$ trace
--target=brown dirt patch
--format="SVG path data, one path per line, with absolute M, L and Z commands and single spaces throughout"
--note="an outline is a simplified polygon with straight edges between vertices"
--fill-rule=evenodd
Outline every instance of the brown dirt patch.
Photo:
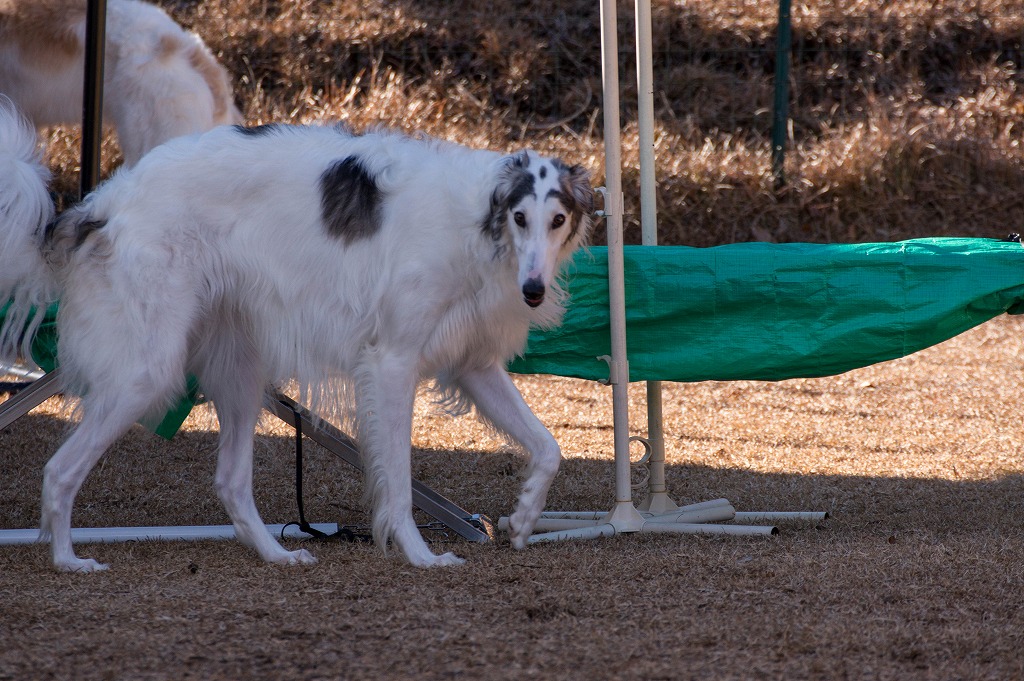
M 511 549 L 506 540 L 483 546 L 430 534 L 437 545 L 469 559 L 463 568 L 419 571 L 364 544 L 312 544 L 320 564 L 295 570 L 266 566 L 235 542 L 137 543 L 83 547 L 82 552 L 112 564 L 110 572 L 92 575 L 55 574 L 42 545 L 0 550 L 1 678 L 240 678 L 295 679 L 344 678 L 1014 678 L 1024 672 L 1019 652 L 1024 581 L 1024 469 L 1017 399 L 1024 388 L 1020 342 L 1024 321 L 1004 317 L 912 357 L 826 379 L 665 386 L 670 491 L 681 504 L 725 496 L 741 510 L 827 510 L 833 516 L 823 523 L 788 526 L 774 539 L 637 536 Z M 74 521 L 80 526 L 222 523 L 226 520 L 211 489 L 215 432 L 208 415 L 194 415 L 176 439 L 166 443 L 138 427 L 107 455 L 81 492 Z M 604 509 L 612 499 L 610 390 L 599 385 L 553 377 L 518 377 L 523 393 L 563 445 L 567 458 L 548 499 L 550 509 Z M 471 419 L 438 416 L 422 401 L 414 432 L 416 476 L 466 508 L 495 518 L 512 508 L 520 459 Z M 52 401 L 0 434 L 6 467 L 0 522 L 2 528 L 35 526 L 42 466 L 67 427 Z M 306 511 L 314 522 L 365 522 L 358 479 L 330 454 L 309 446 Z M 296 518 L 289 432 L 268 420 L 259 437 L 256 490 L 265 521 L 287 522 Z M 644 431 L 642 386 L 633 386 L 633 430 Z

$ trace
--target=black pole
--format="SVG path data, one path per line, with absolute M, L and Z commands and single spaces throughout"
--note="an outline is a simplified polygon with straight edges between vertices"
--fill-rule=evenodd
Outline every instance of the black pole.
M 779 0 L 776 54 L 773 115 L 771 140 L 772 148 L 772 174 L 777 188 L 785 184 L 784 168 L 785 148 L 788 124 L 789 78 L 789 58 L 791 46 L 791 29 L 790 0 Z
M 100 148 L 102 140 L 102 116 L 105 40 L 106 0 L 88 0 L 87 4 L 83 112 L 80 183 L 80 199 L 97 185 L 100 175 Z

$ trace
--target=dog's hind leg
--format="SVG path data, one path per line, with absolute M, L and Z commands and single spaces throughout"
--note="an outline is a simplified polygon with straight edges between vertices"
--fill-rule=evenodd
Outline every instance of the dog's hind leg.
M 40 538 L 50 538 L 53 565 L 59 570 L 73 572 L 90 572 L 108 569 L 106 565 L 92 559 L 76 557 L 71 540 L 71 517 L 74 499 L 89 473 L 104 453 L 150 406 L 146 399 L 152 396 L 152 392 L 137 392 L 130 389 L 121 390 L 109 382 L 104 387 L 96 386 L 84 397 L 81 407 L 82 419 L 74 431 L 44 467 Z
M 166 275 L 168 270 L 157 267 L 143 267 L 144 274 L 160 280 L 160 288 L 124 284 L 126 271 L 116 269 L 115 259 L 102 259 L 102 265 L 93 266 L 90 261 L 75 263 L 74 278 L 65 289 L 58 318 L 60 367 L 74 391 L 81 393 L 81 422 L 45 466 L 42 499 L 41 535 L 50 537 L 54 564 L 58 569 L 87 572 L 106 568 L 95 561 L 76 558 L 72 549 L 70 531 L 73 502 L 83 482 L 104 451 L 138 419 L 170 405 L 183 392 L 185 380 L 184 362 L 187 352 L 187 332 L 192 306 L 186 293 L 191 283 Z M 106 249 L 102 242 L 95 247 Z
M 265 562 L 288 565 L 316 563 L 316 559 L 305 549 L 286 551 L 267 529 L 256 508 L 252 489 L 254 432 L 261 408 L 264 387 L 259 369 L 259 362 L 243 334 L 236 335 L 224 331 L 207 349 L 205 366 L 200 369 L 199 378 L 205 393 L 214 403 L 220 425 L 220 436 L 215 484 L 218 495 L 232 521 L 237 537 L 241 543 L 255 550 Z
M 367 492 L 373 503 L 373 535 L 382 547 L 390 538 L 409 562 L 416 567 L 428 567 L 458 565 L 465 561 L 451 553 L 436 555 L 430 550 L 416 526 L 412 513 L 411 433 L 417 374 L 414 366 L 407 366 L 403 358 L 372 350 L 367 353 L 376 355 L 370 365 L 364 365 L 356 383 L 359 439 L 367 482 Z
M 510 539 L 516 549 L 524 548 L 544 507 L 549 488 L 560 466 L 561 452 L 556 440 L 530 409 L 506 371 L 497 364 L 486 369 L 464 373 L 457 378 L 457 383 L 464 395 L 472 401 L 483 419 L 524 447 L 530 456 L 524 484 L 515 509 L 509 520 Z

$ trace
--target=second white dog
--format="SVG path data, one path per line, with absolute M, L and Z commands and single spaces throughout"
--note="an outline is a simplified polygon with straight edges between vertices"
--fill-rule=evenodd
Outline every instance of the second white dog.
M 87 200 L 44 227 L 32 158 L 24 159 L 18 224 L 0 222 L 0 271 L 22 272 L 0 295 L 13 294 L 23 307 L 60 293 L 59 362 L 72 390 L 82 395 L 81 422 L 45 468 L 41 525 L 59 570 L 92 571 L 106 566 L 74 555 L 70 537 L 72 502 L 84 479 L 109 445 L 146 412 L 163 410 L 182 392 L 186 374 L 193 373 L 216 408 L 221 428 L 216 487 L 242 541 L 272 563 L 305 563 L 314 560 L 306 550 L 287 551 L 264 529 L 251 491 L 253 434 L 266 386 L 296 379 L 308 399 L 321 407 L 354 402 L 352 417 L 364 462 L 376 541 L 392 542 L 414 566 L 452 565 L 461 562 L 454 554 L 434 555 L 419 534 L 412 516 L 410 448 L 414 396 L 419 382 L 432 379 L 447 405 L 476 408 L 478 415 L 522 445 L 530 456 L 526 479 L 510 523 L 513 546 L 525 546 L 561 460 L 558 444 L 527 406 L 505 370 L 506 361 L 523 351 L 530 325 L 555 325 L 562 313 L 558 268 L 588 236 L 594 199 L 586 170 L 527 152 L 506 155 L 380 131 L 359 137 L 340 128 L 271 126 L 247 129 L 233 126 L 168 142 L 100 186 Z M 7 329 L 7 355 L 13 354 L 19 331 Z
M 126 165 L 134 165 L 148 150 L 174 137 L 208 130 L 217 125 L 242 122 L 234 102 L 228 74 L 197 35 L 185 31 L 158 7 L 138 0 L 108 0 L 104 89 L 104 120 L 115 126 Z M 0 93 L 9 96 L 36 126 L 82 123 L 86 0 L 5 0 L 0 3 Z

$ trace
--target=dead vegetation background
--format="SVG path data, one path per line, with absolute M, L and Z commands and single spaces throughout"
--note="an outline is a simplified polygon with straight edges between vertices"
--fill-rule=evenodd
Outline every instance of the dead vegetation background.
M 44 546 L 0 550 L 0 679 L 636 678 L 1001 679 L 1024 678 L 1020 597 L 1024 583 L 1024 465 L 1020 463 L 1021 320 L 1005 317 L 915 356 L 828 379 L 665 386 L 670 489 L 680 504 L 727 496 L 741 510 L 827 510 L 833 516 L 823 524 L 788 527 L 774 540 L 633 536 L 512 551 L 504 539 L 486 547 L 432 536 L 470 561 L 463 569 L 415 571 L 363 544 L 315 545 L 320 564 L 307 570 L 266 567 L 235 543 L 135 544 L 85 547 L 82 552 L 112 563 L 111 572 L 86 577 L 51 573 Z M 864 241 L 952 234 L 1000 237 L 1021 227 L 1024 13 L 1008 0 L 813 1 L 795 6 L 790 149 L 785 187 L 773 186 L 769 156 L 775 4 L 742 0 L 658 2 L 654 4 L 661 240 L 699 246 L 743 240 Z M 531 145 L 602 172 L 598 4 L 581 0 L 563 2 L 185 0 L 161 3 L 206 40 L 236 78 L 236 94 L 249 122 L 345 119 L 358 129 L 381 123 L 499 149 Z M 210 416 L 198 412 L 170 444 L 137 429 L 104 459 L 81 492 L 74 522 L 80 526 L 226 523 L 211 488 L 216 432 Z M 519 377 L 526 398 L 563 445 L 567 458 L 548 500 L 552 509 L 605 509 L 612 501 L 610 392 L 599 385 L 551 377 Z M 469 419 L 449 421 L 420 403 L 414 436 L 416 477 L 470 510 L 496 518 L 512 509 L 521 459 Z M 0 528 L 37 527 L 42 466 L 68 427 L 58 404 L 52 401 L 0 434 L 5 473 L 0 482 Z M 364 523 L 359 480 L 330 455 L 309 446 L 306 509 L 312 521 Z M 268 419 L 257 447 L 257 499 L 268 523 L 295 520 L 290 433 Z M 620 6 L 630 241 L 636 241 L 636 140 L 631 90 L 631 2 Z M 78 143 L 75 131 L 56 129 L 46 135 L 63 202 L 76 191 Z M 642 386 L 633 386 L 631 428 L 645 432 Z M 116 141 L 105 142 L 108 172 L 117 162 Z
M 1013 0 L 901 0 L 881 4 L 867 0 L 812 1 L 794 4 L 789 147 L 786 186 L 777 190 L 770 173 L 770 131 L 777 3 L 748 0 L 657 0 L 653 3 L 660 230 L 663 242 L 701 246 L 745 240 L 808 241 L 895 240 L 918 235 L 996 235 L 1020 229 L 1024 180 L 1022 62 L 1024 14 Z M 471 0 L 209 0 L 163 1 L 177 19 L 203 36 L 235 77 L 237 97 L 249 122 L 345 119 L 358 129 L 379 124 L 424 131 L 456 141 L 501 149 L 534 146 L 589 165 L 600 179 L 603 169 L 598 3 L 588 0 L 502 3 Z M 637 241 L 635 98 L 632 3 L 620 4 L 628 236 Z M 59 130 L 50 139 L 54 161 L 75 190 L 78 140 Z M 116 147 L 106 147 L 115 163 Z

